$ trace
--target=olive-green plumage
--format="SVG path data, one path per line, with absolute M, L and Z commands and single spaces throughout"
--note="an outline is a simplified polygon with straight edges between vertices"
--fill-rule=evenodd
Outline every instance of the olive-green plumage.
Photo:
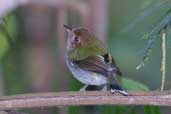
M 72 45 L 74 45 L 74 47 L 69 50 L 68 55 L 70 59 L 75 60 L 81 60 L 87 58 L 88 56 L 103 55 L 106 53 L 106 49 L 100 40 L 99 40 L 92 34 L 86 29 L 82 28 L 78 28 L 74 30 L 73 30 L 77 39 L 78 37 L 80 41 L 78 43 L 77 41 L 73 42 L 72 41 Z
M 119 86 L 115 75 L 121 75 L 121 73 L 119 69 L 116 65 L 115 61 L 111 54 L 107 51 L 107 49 L 103 43 L 93 34 L 87 29 L 83 28 L 76 28 L 72 29 L 67 26 L 63 26 L 67 29 L 68 33 L 67 44 L 67 59 L 66 57 L 67 64 L 70 70 L 73 74 L 75 78 L 76 78 L 83 83 L 87 85 L 110 85 L 111 91 L 113 94 L 116 90 L 119 91 L 122 95 L 127 95 L 127 93 Z

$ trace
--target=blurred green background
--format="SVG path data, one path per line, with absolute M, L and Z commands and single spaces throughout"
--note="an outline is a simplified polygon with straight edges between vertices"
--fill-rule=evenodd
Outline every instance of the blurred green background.
M 145 66 L 138 70 L 135 69 L 141 62 L 149 39 L 143 39 L 143 36 L 149 33 L 164 19 L 171 8 L 171 0 L 68 0 L 68 1 L 54 5 L 53 2 L 48 5 L 28 5 L 18 8 L 7 15 L 4 22 L 1 22 L 0 31 L 0 57 L 1 61 L 0 72 L 0 95 L 9 95 L 26 93 L 43 92 L 72 91 L 78 91 L 83 85 L 73 78 L 73 77 L 66 67 L 64 58 L 65 54 L 66 34 L 62 24 L 66 24 L 72 27 L 84 26 L 90 29 L 100 39 L 105 42 L 115 58 L 119 67 L 123 73 L 123 76 L 130 80 L 122 80 L 121 85 L 128 90 L 160 90 L 162 74 L 160 70 L 162 61 L 161 34 L 155 41 L 152 50 L 149 56 L 149 60 L 145 62 Z M 169 107 L 139 106 L 88 106 L 82 107 L 69 107 L 40 109 L 24 110 L 30 113 L 38 113 L 81 114 L 86 114 L 90 113 L 95 114 L 167 114 L 171 111 Z M 165 88 L 166 90 L 170 89 L 171 84 L 170 73 L 170 64 L 171 66 L 170 55 L 171 39 L 169 27 L 167 37 L 167 68 Z

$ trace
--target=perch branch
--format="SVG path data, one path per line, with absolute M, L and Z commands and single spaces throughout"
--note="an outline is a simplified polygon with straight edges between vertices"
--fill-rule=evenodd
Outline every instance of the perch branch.
M 49 107 L 68 106 L 89 105 L 150 105 L 167 106 L 171 106 L 171 95 L 169 91 L 161 92 L 154 91 L 152 92 L 129 92 L 129 96 L 124 96 L 117 94 L 112 95 L 110 92 L 94 91 L 89 91 L 87 92 L 68 92 L 48 93 L 43 93 L 29 94 L 25 94 L 12 96 L 8 96 L 0 97 L 0 110 L 10 110 L 15 109 L 30 108 Z
M 166 74 L 166 33 L 164 30 L 162 33 L 162 64 L 161 68 L 162 74 L 162 78 L 161 91 L 165 90 L 164 89 L 165 82 Z

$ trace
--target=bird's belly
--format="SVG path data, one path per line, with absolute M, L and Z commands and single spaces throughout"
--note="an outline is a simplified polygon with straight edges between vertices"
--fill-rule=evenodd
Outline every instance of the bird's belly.
M 69 69 L 72 73 L 75 78 L 81 82 L 88 85 L 102 85 L 107 83 L 107 79 L 106 77 L 102 75 L 97 73 L 84 70 L 78 67 L 71 62 L 72 61 L 66 60 L 67 65 Z

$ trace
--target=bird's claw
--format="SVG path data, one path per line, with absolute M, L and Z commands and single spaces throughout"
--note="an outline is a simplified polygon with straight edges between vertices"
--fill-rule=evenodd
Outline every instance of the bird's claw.
M 80 92 L 86 92 L 86 87 L 87 89 L 88 85 L 84 85 L 80 90 Z

